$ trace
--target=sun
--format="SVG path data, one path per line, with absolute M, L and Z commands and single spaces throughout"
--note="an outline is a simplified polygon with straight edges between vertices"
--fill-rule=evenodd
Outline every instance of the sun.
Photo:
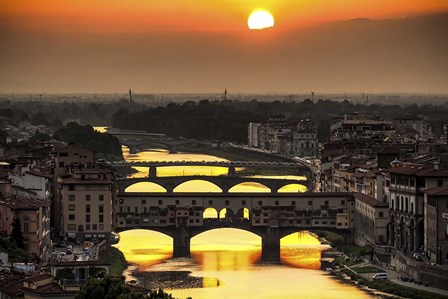
M 248 25 L 249 29 L 254 30 L 259 30 L 267 28 L 274 27 L 274 19 L 272 15 L 268 11 L 264 10 L 257 10 L 253 12 L 252 12 L 248 18 Z

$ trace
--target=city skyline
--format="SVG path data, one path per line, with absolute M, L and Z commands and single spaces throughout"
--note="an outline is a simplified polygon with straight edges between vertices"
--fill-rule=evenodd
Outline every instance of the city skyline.
M 362 6 L 355 1 L 348 1 L 341 5 L 333 1 L 244 2 L 228 1 L 213 2 L 197 1 L 194 6 L 186 2 L 164 3 L 131 1 L 124 4 L 118 1 L 97 1 L 93 4 L 82 1 L 66 1 L 62 4 L 45 1 L 25 5 L 22 1 L 6 1 L 0 16 L 2 23 L 0 31 L 4 46 L 1 50 L 0 91 L 6 93 L 107 93 L 130 88 L 142 93 L 216 93 L 225 89 L 246 93 L 307 93 L 311 90 L 321 93 L 365 92 L 369 93 L 396 92 L 411 93 L 447 93 L 448 63 L 448 43 L 444 37 L 448 27 L 448 3 L 438 0 L 422 1 L 365 1 Z M 275 27 L 265 30 L 248 30 L 247 18 L 256 8 L 265 8 L 275 17 Z

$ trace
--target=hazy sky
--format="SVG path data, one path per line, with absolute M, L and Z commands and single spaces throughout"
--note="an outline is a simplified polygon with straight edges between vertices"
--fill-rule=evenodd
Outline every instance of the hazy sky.
M 315 91 L 320 92 L 411 92 L 448 93 L 448 1 L 443 0 L 255 0 L 47 0 L 0 0 L 0 92 L 66 93 L 75 92 L 125 92 L 129 87 L 138 92 L 220 92 L 227 88 L 231 93 L 242 92 L 268 92 L 291 93 Z M 248 30 L 246 22 L 250 13 L 256 8 L 264 8 L 272 13 L 276 22 L 274 28 L 260 31 Z

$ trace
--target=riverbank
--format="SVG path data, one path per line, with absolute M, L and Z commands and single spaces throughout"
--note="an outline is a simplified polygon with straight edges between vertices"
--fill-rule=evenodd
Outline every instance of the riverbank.
M 121 277 L 129 265 L 124 256 L 123 253 L 116 248 L 111 246 L 109 246 L 103 250 L 99 253 L 99 259 L 104 262 L 110 263 L 109 274 L 109 275 L 113 276 L 117 276 Z

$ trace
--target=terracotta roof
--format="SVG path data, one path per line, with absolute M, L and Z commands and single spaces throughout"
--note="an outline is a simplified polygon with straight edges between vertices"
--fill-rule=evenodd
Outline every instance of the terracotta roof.
M 109 266 L 110 264 L 110 263 L 98 261 L 58 261 L 60 262 L 51 263 L 50 266 Z
M 354 197 L 367 204 L 370 206 L 374 207 L 378 207 L 385 206 L 382 202 L 372 197 L 362 193 L 359 193 L 359 192 L 354 194 Z M 386 205 L 388 206 L 387 202 Z
M 436 187 L 425 190 L 424 193 L 428 195 L 445 196 L 447 196 L 448 194 L 448 186 L 439 186 L 441 187 Z
M 27 198 L 19 198 L 14 196 L 6 200 L 5 203 L 6 206 L 12 209 L 36 210 L 42 207 L 50 207 L 51 203 L 35 199 Z
M 69 178 L 64 180 L 59 184 L 79 184 L 83 185 L 88 184 L 111 184 L 113 183 L 109 180 L 89 179 L 83 180 L 81 179 Z
M 66 292 L 57 282 L 53 282 L 48 284 L 47 284 L 34 289 L 23 287 L 22 286 L 22 290 L 25 292 L 29 292 L 33 293 L 40 294 L 45 297 L 46 295 L 48 296 L 54 294 L 66 294 L 64 293 L 73 294 L 78 292 Z
M 24 280 L 26 282 L 36 282 L 47 279 L 54 277 L 50 274 L 46 273 L 45 274 L 41 274 L 30 277 Z
M 416 176 L 433 177 L 444 177 L 448 176 L 448 171 L 441 170 L 437 169 L 433 169 L 435 168 L 431 166 L 408 165 L 401 165 L 399 166 L 391 167 L 386 170 L 389 172 L 395 174 L 412 175 Z
M 1 292 L 8 295 L 12 297 L 17 297 L 22 294 L 23 294 L 23 291 L 21 289 L 23 285 L 23 281 L 21 280 L 5 285 L 2 287 L 0 289 Z

